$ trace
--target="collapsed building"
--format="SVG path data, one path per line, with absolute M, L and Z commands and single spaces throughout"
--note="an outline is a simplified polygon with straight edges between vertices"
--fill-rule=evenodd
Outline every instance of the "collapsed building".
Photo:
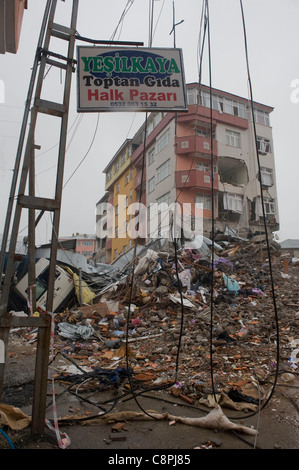
M 169 207 L 175 203 L 180 206 L 190 204 L 190 217 L 194 219 L 196 212 L 195 208 L 196 202 L 202 206 L 203 234 L 210 238 L 213 222 L 216 232 L 223 233 L 229 229 L 239 236 L 247 237 L 264 231 L 264 215 L 270 233 L 279 230 L 279 224 L 272 130 L 270 119 L 273 107 L 254 102 L 254 117 L 247 99 L 216 89 L 212 89 L 212 119 L 210 115 L 210 91 L 208 87 L 195 83 L 187 84 L 188 113 L 151 113 L 146 124 L 140 128 L 132 139 L 127 139 L 113 157 L 104 170 L 106 176 L 105 195 L 98 201 L 97 210 L 105 201 L 113 207 L 115 232 L 109 236 L 100 224 L 97 233 L 97 250 L 101 260 L 109 263 L 131 248 L 132 240 L 123 226 L 127 228 L 135 213 L 131 208 L 138 201 L 145 206 L 144 220 L 148 227 L 138 233 L 138 243 L 146 244 L 155 238 L 149 228 L 151 218 L 150 207 L 155 204 Z M 157 238 L 166 236 L 169 230 L 168 217 L 163 225 L 163 213 Z M 255 140 L 253 118 L 257 135 Z M 120 197 L 125 198 L 122 207 Z M 103 211 L 96 210 L 103 216 Z

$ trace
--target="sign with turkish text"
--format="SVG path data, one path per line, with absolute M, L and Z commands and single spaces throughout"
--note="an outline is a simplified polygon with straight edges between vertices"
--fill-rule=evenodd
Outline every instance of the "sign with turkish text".
M 187 111 L 187 106 L 183 62 L 181 49 L 141 48 L 96 47 L 78 46 L 77 91 L 77 112 L 128 111 L 132 112 L 139 111 Z

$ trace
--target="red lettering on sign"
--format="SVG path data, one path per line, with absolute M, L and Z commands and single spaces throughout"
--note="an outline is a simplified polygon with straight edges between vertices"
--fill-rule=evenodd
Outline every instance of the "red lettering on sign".
M 134 89 L 131 89 L 130 92 L 130 100 L 133 100 L 137 95 L 138 97 L 138 90 Z
M 99 100 L 99 94 L 97 88 L 95 91 L 94 89 L 94 93 L 91 89 L 88 89 L 88 101 L 92 101 L 93 96 L 96 101 Z

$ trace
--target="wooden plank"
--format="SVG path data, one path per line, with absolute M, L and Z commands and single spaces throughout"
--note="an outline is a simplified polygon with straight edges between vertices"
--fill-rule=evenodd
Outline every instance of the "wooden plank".
M 53 115 L 58 117 L 62 117 L 64 114 L 66 110 L 66 108 L 64 104 L 58 103 L 52 101 L 36 98 L 34 104 L 35 102 L 35 106 L 37 106 L 39 112 L 45 114 Z
M 20 328 L 24 327 L 33 328 L 45 328 L 49 326 L 51 319 L 50 315 L 42 314 L 38 317 L 29 317 L 10 316 L 6 315 L 0 318 L 0 328 Z
M 35 375 L 33 399 L 31 433 L 32 436 L 42 435 L 44 433 L 45 423 L 46 398 L 47 390 L 48 372 L 50 337 L 50 328 L 39 328 L 38 333 L 37 349 L 36 354 Z
M 71 35 L 75 35 L 76 31 L 76 29 L 74 28 L 70 28 L 60 24 L 53 22 L 50 23 L 50 28 L 51 28 L 53 32 L 54 30 L 57 31 L 67 34 L 71 36 Z
M 53 211 L 59 209 L 59 205 L 55 199 L 51 199 L 39 197 L 22 195 L 18 197 L 18 201 L 21 206 L 25 208 L 40 210 L 44 210 Z

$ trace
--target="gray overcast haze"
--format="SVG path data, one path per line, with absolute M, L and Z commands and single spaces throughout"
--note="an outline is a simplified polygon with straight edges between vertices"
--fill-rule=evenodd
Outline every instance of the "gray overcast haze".
M 280 222 L 279 239 L 299 238 L 299 154 L 298 150 L 299 126 L 299 32 L 298 28 L 299 0 L 243 0 L 246 24 L 250 67 L 254 100 L 275 107 L 274 111 L 270 117 L 273 133 Z M 103 170 L 126 138 L 131 138 L 144 121 L 145 114 L 124 113 L 78 114 L 76 110 L 76 73 L 73 77 L 69 121 L 69 125 L 60 231 L 63 236 L 75 233 L 95 233 L 95 205 L 104 193 L 104 179 Z M 18 140 L 33 62 L 45 6 L 47 0 L 28 0 L 28 9 L 24 14 L 20 46 L 17 54 L 0 55 L 0 79 L 5 86 L 5 100 L 0 106 L 0 195 L 1 199 L 0 232 L 3 230 Z M 249 98 L 241 9 L 239 0 L 209 0 L 210 18 L 212 69 L 212 86 L 244 97 Z M 144 46 L 149 46 L 149 0 L 115 0 L 108 2 L 101 0 L 80 0 L 77 28 L 79 35 L 95 39 L 144 42 Z M 198 42 L 202 9 L 202 0 L 175 0 L 175 23 L 183 22 L 176 27 L 176 46 L 183 49 L 186 83 L 198 81 Z M 42 147 L 36 154 L 37 196 L 53 197 L 60 119 L 43 115 L 39 120 L 35 142 Z M 173 47 L 174 37 L 171 33 L 173 22 L 173 0 L 155 0 L 154 5 L 154 23 L 153 47 Z M 60 102 L 63 88 L 63 78 L 57 69 L 51 68 L 45 76 L 43 88 L 44 98 Z M 47 243 L 51 236 L 51 215 L 46 214 L 38 226 L 37 244 Z M 59 1 L 55 22 L 69 26 L 71 0 Z M 208 56 L 204 54 L 202 83 L 209 84 Z M 66 53 L 59 40 L 52 40 L 51 51 Z M 20 236 L 26 235 L 27 216 L 25 210 L 20 229 Z M 128 4 L 127 12 L 120 25 L 119 19 Z M 98 128 L 93 142 L 98 117 Z

